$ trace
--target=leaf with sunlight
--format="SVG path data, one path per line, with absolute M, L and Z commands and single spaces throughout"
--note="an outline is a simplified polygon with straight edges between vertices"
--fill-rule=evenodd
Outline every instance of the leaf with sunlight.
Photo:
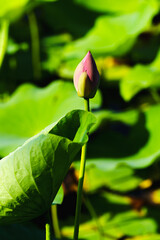
M 42 89 L 30 84 L 26 84 L 19 87 L 15 93 L 11 97 L 7 102 L 1 102 L 0 105 L 0 155 L 4 156 L 14 150 L 19 146 L 23 144 L 27 139 L 37 134 L 48 125 L 58 120 L 68 112 L 75 109 L 83 109 L 83 99 L 78 98 L 77 94 L 72 83 L 61 81 L 55 81 L 45 88 Z M 98 108 L 101 103 L 101 97 L 99 91 L 95 97 L 92 102 L 92 108 Z
M 37 217 L 45 213 L 49 209 L 56 194 L 71 164 L 76 153 L 80 150 L 82 146 L 88 139 L 87 134 L 91 126 L 95 121 L 93 114 L 80 110 L 76 110 L 69 113 L 57 122 L 50 125 L 40 133 L 27 141 L 19 148 L 0 161 L 0 223 L 9 223 L 24 222 Z
M 158 4 L 154 1 L 143 1 L 142 3 L 136 11 L 128 14 L 118 15 L 103 15 L 97 18 L 95 24 L 91 30 L 83 37 L 75 41 L 67 46 L 65 52 L 66 57 L 82 57 L 89 50 L 93 51 L 96 55 L 105 53 L 115 55 L 121 55 L 127 52 L 133 45 L 137 36 L 143 31 L 149 27 L 152 19 L 158 9 Z

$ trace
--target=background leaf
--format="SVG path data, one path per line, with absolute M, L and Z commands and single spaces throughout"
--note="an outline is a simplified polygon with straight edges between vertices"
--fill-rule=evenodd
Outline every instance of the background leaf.
M 14 2 L 12 1 L 7 0 L 4 5 L 3 1 L 0 2 L 0 18 L 2 18 L 6 19 L 11 20 L 15 19 L 21 15 L 24 9 L 24 8 L 29 1 L 30 0 L 15 0 Z
M 110 240 L 114 238 L 124 238 L 128 239 L 131 237 L 137 236 L 141 239 L 144 235 L 148 236 L 153 236 L 156 231 L 157 226 L 154 220 L 148 217 L 144 208 L 141 212 L 141 215 L 135 211 L 130 209 L 130 199 L 122 196 L 116 196 L 115 194 L 107 193 L 98 194 L 89 196 L 89 200 L 95 212 L 96 212 L 97 218 L 91 220 L 85 217 L 85 211 L 82 216 L 83 221 L 80 228 L 80 238 L 85 239 L 96 239 L 94 240 L 103 239 Z M 71 226 L 67 226 L 62 229 L 63 235 L 70 239 L 72 235 L 73 228 Z M 103 213 L 106 212 L 106 214 Z
M 20 87 L 11 97 L 7 102 L 1 102 L 0 105 L 0 153 L 1 157 L 6 155 L 24 143 L 24 141 L 38 133 L 48 125 L 58 120 L 68 112 L 74 109 L 83 109 L 83 99 L 79 98 L 74 88 L 73 84 L 61 81 L 54 82 L 44 89 L 38 88 L 32 85 L 27 84 Z M 101 101 L 100 93 L 98 93 L 96 98 L 92 102 L 92 108 L 96 108 L 100 105 Z
M 134 170 L 126 166 L 115 167 L 115 168 L 111 170 L 107 170 L 104 162 L 104 169 L 100 168 L 98 168 L 98 165 L 94 164 L 87 164 L 86 168 L 85 179 L 84 187 L 85 191 L 89 192 L 93 192 L 104 187 L 120 192 L 124 192 L 133 190 L 134 189 L 139 186 L 139 185 L 142 180 L 141 178 L 134 175 Z M 79 164 L 74 163 L 74 167 L 78 170 L 79 170 Z
M 120 83 L 120 88 L 122 97 L 127 101 L 131 100 L 132 98 L 133 97 L 140 91 L 147 88 L 159 88 L 160 86 L 160 79 L 159 74 L 160 76 L 160 71 L 150 66 L 136 65 L 127 75 Z
M 133 168 L 142 168 L 146 167 L 150 165 L 155 161 L 159 159 L 160 150 L 159 141 L 159 122 L 160 106 L 156 105 L 144 110 L 139 113 L 139 117 L 136 123 L 131 126 L 127 125 L 122 122 L 118 124 L 114 123 L 114 121 L 104 128 L 104 126 L 95 138 L 91 139 L 88 145 L 88 165 L 94 165 L 101 169 L 112 169 L 119 165 L 126 164 Z
M 94 27 L 82 38 L 74 42 L 68 47 L 66 49 L 66 56 L 81 57 L 90 49 L 92 51 L 96 54 L 103 54 L 105 53 L 115 55 L 122 55 L 130 49 L 139 33 L 145 29 L 150 26 L 151 20 L 153 16 L 157 10 L 157 6 L 156 2 L 152 3 L 146 0 L 135 12 L 128 14 L 121 15 L 117 16 L 102 16 L 96 19 Z
M 73 0 L 77 3 L 81 4 L 86 7 L 94 10 L 99 11 L 103 13 L 106 11 L 107 12 L 120 13 L 127 12 L 131 12 L 137 10 L 137 8 L 145 2 L 144 0 L 142 1 L 138 0 L 132 1 L 123 0 L 120 2 L 117 0 L 113 0 L 112 3 L 108 0 L 101 0 L 98 2 L 95 0 L 91 1 L 91 0 L 86 1 L 84 0 Z M 155 4 L 155 1 L 151 1 L 147 1 L 153 4 Z

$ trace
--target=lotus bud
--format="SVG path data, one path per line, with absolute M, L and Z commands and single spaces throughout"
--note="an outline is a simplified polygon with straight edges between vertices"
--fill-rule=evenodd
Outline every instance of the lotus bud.
M 74 85 L 78 94 L 79 97 L 88 98 L 92 98 L 95 96 L 97 89 L 99 85 L 99 73 L 97 69 L 96 64 L 92 56 L 90 50 L 85 57 L 83 59 L 78 65 L 75 71 L 74 76 Z

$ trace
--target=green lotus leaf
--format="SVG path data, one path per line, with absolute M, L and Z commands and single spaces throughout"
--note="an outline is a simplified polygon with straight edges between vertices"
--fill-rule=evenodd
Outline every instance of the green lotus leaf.
M 151 21 L 153 17 L 157 12 L 158 8 L 158 4 L 154 1 L 143 1 L 143 2 L 136 11 L 129 13 L 121 15 L 103 15 L 97 18 L 94 26 L 89 30 L 85 36 L 75 41 L 67 46 L 65 52 L 65 56 L 69 58 L 73 57 L 82 58 L 86 53 L 89 49 L 98 55 L 103 54 L 121 55 L 127 52 L 133 45 L 137 36 L 147 28 L 151 25 Z
M 5 223 L 9 223 L 24 222 L 34 218 L 43 214 L 49 209 L 72 162 L 74 157 L 88 139 L 87 134 L 91 126 L 95 121 L 95 117 L 90 113 L 80 110 L 75 110 L 63 117 L 56 123 L 50 125 L 40 133 L 28 140 L 20 147 L 0 161 L 0 224 Z
M 23 12 L 26 5 L 27 3 L 28 5 L 29 0 L 17 0 L 13 1 L 7 0 L 5 3 L 5 5 L 3 1 L 0 2 L 0 19 L 2 18 L 10 20 L 18 19 L 16 18 L 19 17 Z
M 160 70 L 156 69 L 151 66 L 140 65 L 136 65 L 133 69 L 131 69 L 127 75 L 120 81 L 120 92 L 122 97 L 127 101 L 131 100 L 137 93 L 144 89 L 151 88 L 155 88 L 160 87 Z
M 145 0 L 137 0 L 133 1 L 123 0 L 122 1 L 116 0 L 111 1 L 109 0 L 98 0 L 100 1 L 92 0 L 86 0 L 88 1 L 82 0 L 74 0 L 75 2 L 88 8 L 97 11 L 104 13 L 105 12 L 120 13 L 127 12 L 131 12 L 136 11 L 139 7 L 139 6 L 144 4 L 145 2 Z M 156 4 L 156 1 L 152 0 L 147 1 L 150 2 L 152 4 Z
M 105 122 L 109 124 L 107 124 L 103 121 L 104 125 L 101 126 L 101 131 L 99 130 L 97 135 L 90 139 L 88 146 L 88 158 L 87 165 L 94 165 L 98 168 L 102 170 L 110 170 L 120 165 L 127 165 L 133 168 L 144 168 L 149 166 L 159 159 L 160 153 L 160 127 L 159 123 L 160 109 L 160 104 L 153 106 L 149 107 L 139 112 L 139 117 L 138 115 L 137 121 L 131 123 L 127 122 L 117 120 L 118 121 Z M 130 114 L 133 115 L 133 113 L 131 110 Z M 129 120 L 129 112 L 128 115 L 127 113 Z M 122 118 L 122 112 L 121 115 Z
M 8 101 L 0 103 L 0 155 L 5 156 L 16 149 L 17 147 L 22 145 L 27 139 L 35 135 L 47 126 L 52 123 L 59 120 L 63 116 L 68 112 L 75 109 L 84 109 L 84 103 L 83 99 L 79 98 L 72 83 L 68 82 L 60 81 L 55 81 L 48 86 L 44 88 L 38 88 L 33 85 L 29 84 L 25 84 L 19 87 L 13 94 Z M 101 97 L 99 91 L 96 96 L 91 102 L 92 108 L 98 108 L 101 103 Z
M 139 186 L 139 185 L 142 180 L 140 177 L 133 175 L 135 174 L 133 169 L 132 169 L 127 166 L 123 166 L 117 167 L 111 170 L 106 170 L 105 164 L 104 166 L 104 170 L 99 168 L 98 165 L 91 164 L 87 164 L 85 172 L 85 182 L 84 186 L 86 192 L 93 192 L 97 190 L 97 189 L 101 189 L 102 187 L 106 187 L 113 190 L 121 192 L 125 192 L 130 191 L 134 189 Z M 79 169 L 79 164 L 78 162 L 74 162 L 74 166 L 78 171 Z
M 120 84 L 120 92 L 125 101 L 129 101 L 130 100 L 139 92 L 144 89 L 150 89 L 153 96 L 156 101 L 158 100 L 159 102 L 159 97 L 155 95 L 155 89 L 158 89 L 160 86 L 160 51 L 158 51 L 157 55 L 153 62 L 150 64 L 146 65 L 138 64 L 131 69 L 125 77 L 121 79 Z
M 10 21 L 14 21 L 18 19 L 25 11 L 28 7 L 29 5 L 31 6 L 35 6 L 40 3 L 43 2 L 53 2 L 57 0 L 32 0 L 34 1 L 28 0 L 16 0 L 12 1 L 10 0 L 6 0 L 5 3 L 5 5 L 3 1 L 0 1 L 0 19 L 6 19 Z

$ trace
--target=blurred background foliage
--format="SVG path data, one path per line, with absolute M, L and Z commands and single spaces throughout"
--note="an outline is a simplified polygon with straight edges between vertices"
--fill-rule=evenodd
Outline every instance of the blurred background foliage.
M 48 125 L 57 120 L 69 111 L 78 108 L 83 109 L 83 100 L 78 98 L 72 83 L 73 74 L 76 67 L 89 49 L 93 53 L 101 78 L 100 90 L 92 101 L 92 111 L 97 118 L 97 123 L 91 128 L 86 170 L 81 224 L 80 231 L 80 239 L 133 240 L 160 240 L 160 222 L 159 218 L 160 206 L 160 71 L 160 0 L 154 0 L 86 0 L 26 0 L 4 1 L 0 0 L 0 156 L 4 157 L 19 146 L 26 140 L 39 132 Z M 63 183 L 63 190 L 59 194 L 63 199 L 62 204 L 58 206 L 58 213 L 62 239 L 72 239 L 79 164 L 79 155 L 65 179 Z M 19 225 L 0 226 L 0 240 L 21 239 L 44 239 L 44 218 L 43 216 L 30 223 Z

